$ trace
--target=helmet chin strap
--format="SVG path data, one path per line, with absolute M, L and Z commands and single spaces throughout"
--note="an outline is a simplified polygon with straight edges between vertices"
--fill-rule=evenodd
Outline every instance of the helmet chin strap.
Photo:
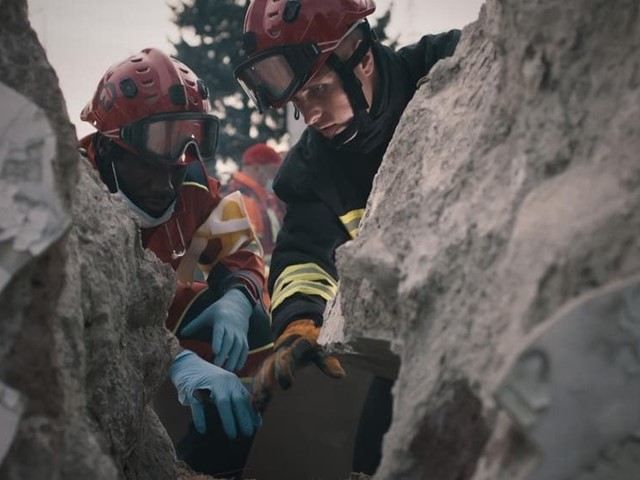
M 350 58 L 343 62 L 334 52 L 328 57 L 327 64 L 336 71 L 349 100 L 354 114 L 354 118 L 344 130 L 332 138 L 330 142 L 333 147 L 337 148 L 342 146 L 355 138 L 360 131 L 366 130 L 368 126 L 373 122 L 368 112 L 369 106 L 362 89 L 362 83 L 357 77 L 354 72 L 355 67 L 360 63 L 371 47 L 371 35 L 367 27 L 367 32 L 362 40 Z
M 139 220 L 143 228 L 150 228 L 158 226 L 168 221 L 172 216 L 175 206 L 177 200 L 174 200 L 159 217 L 152 216 L 137 205 L 123 192 L 119 186 L 118 179 L 113 161 L 111 165 L 115 181 L 117 192 L 127 206 L 136 216 Z

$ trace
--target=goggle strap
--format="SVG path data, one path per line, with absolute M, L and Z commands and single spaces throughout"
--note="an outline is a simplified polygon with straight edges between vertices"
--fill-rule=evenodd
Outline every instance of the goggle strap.
M 335 70 L 341 81 L 354 113 L 354 117 L 347 128 L 332 138 L 330 143 L 335 147 L 341 147 L 344 143 L 352 138 L 357 134 L 361 127 L 365 127 L 371 120 L 367 111 L 369 106 L 364 95 L 361 83 L 354 73 L 354 69 L 362 60 L 372 46 L 372 32 L 367 23 L 365 23 L 363 29 L 365 34 L 363 39 L 349 59 L 344 62 L 333 52 L 327 60 L 327 64 Z

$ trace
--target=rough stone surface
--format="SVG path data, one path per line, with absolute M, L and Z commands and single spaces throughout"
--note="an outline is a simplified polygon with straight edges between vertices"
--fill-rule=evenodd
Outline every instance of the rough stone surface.
M 477 22 L 467 26 L 455 56 L 439 63 L 405 112 L 376 180 L 358 238 L 339 250 L 340 308 L 329 311 L 327 323 L 333 337 L 348 345 L 333 347 L 351 352 L 361 338 L 387 340 L 402 363 L 394 390 L 393 424 L 384 442 L 383 461 L 375 479 L 519 479 L 532 459 L 531 452 L 497 410 L 492 396 L 505 365 L 519 352 L 524 335 L 572 298 L 640 271 L 640 56 L 640 4 L 635 0 L 487 0 Z M 595 470 L 583 472 L 581 478 L 632 478 L 608 475 L 615 471 L 640 475 L 633 457 L 635 445 L 631 439 Z
M 167 306 L 174 289 L 175 278 L 171 270 L 141 248 L 138 230 L 123 204 L 107 195 L 96 175 L 78 156 L 74 128 L 69 121 L 56 76 L 27 20 L 27 9 L 25 0 L 0 0 L 0 80 L 39 106 L 44 112 L 55 132 L 57 144 L 54 172 L 57 189 L 64 205 L 72 213 L 73 225 L 71 231 L 15 276 L 0 296 L 0 380 L 21 393 L 27 404 L 16 437 L 0 468 L 0 479 L 119 478 L 151 479 L 176 477 L 175 455 L 169 439 L 148 404 L 166 375 L 172 355 L 173 340 L 164 327 Z

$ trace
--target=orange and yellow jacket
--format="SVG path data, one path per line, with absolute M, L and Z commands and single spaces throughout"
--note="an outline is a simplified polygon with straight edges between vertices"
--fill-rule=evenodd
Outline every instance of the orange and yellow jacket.
M 225 190 L 230 192 L 234 191 L 238 191 L 242 194 L 247 211 L 255 232 L 263 248 L 265 263 L 269 264 L 272 252 L 275 246 L 277 236 L 283 221 L 285 206 L 274 194 L 268 191 L 258 182 L 244 172 L 240 171 L 233 174 Z
M 195 337 L 183 338 L 180 333 L 183 327 L 190 323 L 196 316 L 232 288 L 240 289 L 254 306 L 248 331 L 249 355 L 243 368 L 235 373 L 247 382 L 262 362 L 270 353 L 273 347 L 269 313 L 269 299 L 266 289 L 265 266 L 247 219 L 246 211 L 238 195 L 222 198 L 219 192 L 220 185 L 217 180 L 207 175 L 203 165 L 197 161 L 189 166 L 172 215 L 168 221 L 156 227 L 141 228 L 142 246 L 154 252 L 160 260 L 171 265 L 177 274 L 178 282 L 176 293 L 169 308 L 166 325 L 177 337 L 182 347 L 193 351 L 206 360 L 211 362 L 214 357 L 211 347 L 212 328 L 201 330 Z M 91 135 L 81 140 L 82 151 L 95 168 L 95 154 L 92 147 Z

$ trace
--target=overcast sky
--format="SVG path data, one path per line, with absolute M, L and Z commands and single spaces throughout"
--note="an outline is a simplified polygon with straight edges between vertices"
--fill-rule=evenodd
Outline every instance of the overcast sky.
M 92 95 L 101 76 L 111 64 L 146 47 L 153 46 L 165 49 L 169 53 L 173 52 L 171 41 L 177 39 L 177 32 L 171 21 L 171 11 L 164 0 L 28 0 L 31 22 L 47 52 L 48 58 L 58 75 L 61 87 L 66 100 L 70 119 L 76 126 L 79 136 L 92 132 L 92 127 L 78 119 L 80 111 Z M 388 35 L 399 37 L 401 45 L 410 43 L 426 33 L 434 33 L 453 28 L 460 28 L 477 19 L 482 0 L 394 0 Z M 393 0 L 376 0 L 379 12 L 385 11 Z

